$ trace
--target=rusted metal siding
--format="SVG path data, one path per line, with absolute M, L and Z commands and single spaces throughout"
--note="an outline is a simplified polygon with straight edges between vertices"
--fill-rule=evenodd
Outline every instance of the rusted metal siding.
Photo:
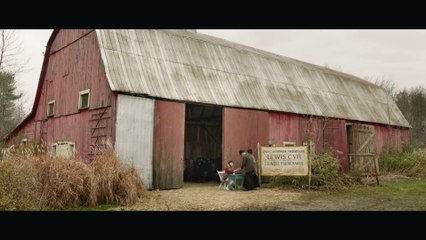
M 233 160 L 235 163 L 234 167 L 240 167 L 242 163 L 239 154 L 239 150 L 244 149 L 251 148 L 257 159 L 257 143 L 258 141 L 262 147 L 268 144 L 268 132 L 269 128 L 268 121 L 268 113 L 263 111 L 248 110 L 231 108 L 224 108 L 223 117 L 223 132 L 222 139 L 223 146 L 222 153 L 222 166 L 226 166 L 226 164 L 229 160 Z
M 181 103 L 167 101 L 155 100 L 154 121 L 154 130 L 153 165 L 154 169 L 153 176 L 153 186 L 157 189 L 169 189 L 180 188 L 183 186 L 184 150 L 184 139 L 185 117 L 185 105 Z
M 30 142 L 39 138 L 47 145 L 47 150 L 50 151 L 52 142 L 63 140 L 76 142 L 76 155 L 89 161 L 90 147 L 94 140 L 93 136 L 99 134 L 106 136 L 101 138 L 113 140 L 115 107 L 112 91 L 109 87 L 99 49 L 95 32 L 88 30 L 60 30 L 53 41 L 48 56 L 47 66 L 43 66 L 46 70 L 39 83 L 41 85 L 39 94 L 36 98 L 34 116 L 19 129 L 33 128 L 34 134 L 34 139 L 28 139 Z M 86 89 L 90 89 L 90 109 L 78 111 L 79 92 Z M 93 129 L 96 124 L 92 119 L 106 107 L 107 111 L 104 117 L 108 117 L 106 128 L 101 131 Z M 47 105 L 50 100 L 55 100 L 54 116 L 47 118 Z M 19 135 L 21 131 L 19 130 L 14 134 Z
M 304 114 L 387 124 L 408 127 L 408 123 L 396 105 L 382 88 L 359 78 L 322 67 L 237 44 L 203 34 L 176 30 L 96 30 L 106 71 L 111 88 L 116 91 L 142 94 L 169 99 L 238 107 Z
M 154 118 L 154 104 L 155 100 L 145 98 L 122 95 L 118 95 L 117 108 L 116 134 L 115 149 L 120 159 L 133 165 L 139 172 L 146 188 L 151 190 L 153 187 L 152 183 L 153 161 L 153 140 Z

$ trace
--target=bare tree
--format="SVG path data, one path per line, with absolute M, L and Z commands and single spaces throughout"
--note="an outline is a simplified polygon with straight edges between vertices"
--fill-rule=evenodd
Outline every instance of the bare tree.
M 391 79 L 391 78 L 384 76 L 380 76 L 382 77 L 365 77 L 365 81 L 366 80 L 375 84 L 381 87 L 395 100 L 395 99 L 397 92 L 395 81 L 394 83 Z
M 22 48 L 21 46 L 22 42 L 18 41 L 15 31 L 11 30 L 0 30 L 0 147 L 1 147 L 3 138 L 15 127 L 17 123 L 24 118 L 23 104 L 20 100 L 22 97 L 22 93 L 19 93 L 17 89 L 16 74 L 25 70 L 28 60 L 23 61 L 18 58 L 22 52 Z
M 22 42 L 18 40 L 15 31 L 11 30 L 6 30 L 2 29 L 4 30 L 0 30 L 0 72 L 7 72 L 11 73 L 15 75 L 20 72 L 24 71 L 25 67 L 28 62 L 28 59 L 23 61 L 16 58 L 23 52 L 22 46 Z

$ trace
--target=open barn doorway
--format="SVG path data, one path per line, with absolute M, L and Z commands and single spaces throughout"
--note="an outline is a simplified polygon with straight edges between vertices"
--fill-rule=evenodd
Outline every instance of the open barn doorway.
M 200 182 L 219 181 L 216 170 L 222 170 L 222 161 L 221 157 L 222 153 L 222 107 L 208 106 L 206 105 L 186 104 L 185 117 L 185 135 L 184 158 L 185 162 L 184 173 L 184 181 L 189 182 Z

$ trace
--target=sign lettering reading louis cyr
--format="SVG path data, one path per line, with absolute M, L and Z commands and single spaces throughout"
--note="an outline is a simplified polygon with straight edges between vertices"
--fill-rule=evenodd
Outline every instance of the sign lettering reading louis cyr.
M 308 151 L 306 146 L 301 146 L 299 147 L 261 147 L 261 157 L 260 161 L 261 167 L 261 176 L 286 176 L 290 175 L 303 176 L 308 175 Z

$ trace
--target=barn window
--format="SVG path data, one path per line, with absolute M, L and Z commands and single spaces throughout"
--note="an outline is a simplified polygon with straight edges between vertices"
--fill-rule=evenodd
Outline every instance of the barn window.
M 47 115 L 49 117 L 54 115 L 54 112 L 55 100 L 52 100 L 48 102 L 48 106 Z
M 79 96 L 80 94 L 79 101 L 79 109 L 82 109 L 89 108 L 90 93 L 90 89 L 85 89 L 87 90 L 80 91 Z
M 74 157 L 75 155 L 75 144 L 74 142 L 60 141 L 52 144 L 52 149 L 51 154 L 52 156 L 61 157 Z

